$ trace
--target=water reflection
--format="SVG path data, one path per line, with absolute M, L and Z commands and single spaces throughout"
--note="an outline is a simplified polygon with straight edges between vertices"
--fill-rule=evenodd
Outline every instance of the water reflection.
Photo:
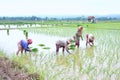
M 64 56 L 56 56 L 56 63 L 59 65 L 68 65 L 68 63 L 69 63 L 67 58 Z
M 81 49 L 77 48 L 75 50 L 74 58 L 75 62 L 74 60 L 74 66 L 76 64 L 80 71 L 82 68 L 82 57 L 83 53 Z
M 58 56 L 57 54 L 56 59 L 56 63 L 59 65 L 65 65 L 66 66 L 73 67 L 74 70 L 79 68 L 79 70 L 83 69 L 82 68 L 82 60 L 81 56 L 82 58 L 82 53 L 79 48 L 75 48 L 75 49 L 74 53 L 70 54 L 66 56 L 60 55 L 62 56 Z M 78 68 L 76 68 L 77 66 Z M 71 66 L 71 65 L 72 65 L 73 66 Z
M 93 58 L 94 56 L 94 47 L 86 47 L 86 55 L 89 57 Z
M 9 37 L 9 29 L 7 29 L 7 34 Z

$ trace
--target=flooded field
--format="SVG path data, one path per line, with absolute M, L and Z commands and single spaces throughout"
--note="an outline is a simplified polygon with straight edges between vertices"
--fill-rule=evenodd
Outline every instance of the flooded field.
M 31 45 L 30 46 L 34 48 L 38 48 L 39 50 L 39 52 L 37 52 L 37 55 L 32 54 L 32 58 L 26 57 L 20 57 L 20 58 L 12 56 L 12 54 L 15 54 L 17 50 L 17 42 L 22 39 L 26 39 L 25 35 L 23 34 L 23 30 L 25 29 L 17 30 L 9 30 L 9 35 L 7 31 L 8 30 L 0 30 L 0 38 L 1 36 L 0 43 L 0 49 L 7 53 L 8 55 L 13 57 L 13 59 L 14 59 L 20 63 L 23 64 L 22 62 L 24 61 L 24 65 L 25 63 L 27 67 L 30 68 L 31 72 L 39 72 L 45 80 L 51 79 L 49 80 L 59 80 L 64 79 L 62 80 L 72 79 L 77 80 L 81 79 L 86 80 L 119 80 L 120 78 L 120 47 L 119 42 L 120 44 L 120 39 L 119 34 L 120 36 L 120 30 L 112 30 L 88 28 L 85 27 L 83 30 L 83 40 L 84 41 L 80 40 L 80 48 L 75 48 L 75 49 L 72 54 L 73 55 L 59 56 L 55 56 L 55 52 L 56 50 L 55 46 L 55 42 L 60 39 L 65 40 L 70 38 L 74 35 L 76 31 L 76 27 L 55 27 L 49 28 L 51 27 L 47 27 L 45 28 L 29 28 L 24 30 L 28 31 L 28 38 L 34 39 L 33 40 L 33 44 Z M 95 46 L 93 47 L 88 46 L 87 48 L 85 45 L 86 37 L 85 37 L 87 33 L 92 33 L 95 37 Z M 44 44 L 45 46 L 51 48 L 49 49 L 43 49 L 42 47 L 38 46 L 40 44 Z M 62 50 L 59 51 L 60 55 Z M 31 66 L 31 65 L 35 65 L 36 66 Z M 49 53 L 49 57 L 48 55 Z
M 6 30 L 2 30 L 1 32 L 0 30 L 0 37 L 2 37 L 1 41 L 0 39 L 0 45 L 1 43 L 0 48 L 4 51 L 9 55 L 14 54 L 12 53 L 16 53 L 17 49 L 17 44 L 21 39 L 26 40 L 26 38 L 24 34 L 23 35 L 23 31 L 19 30 L 11 30 L 9 31 L 9 35 L 8 35 Z M 29 33 L 29 39 L 30 37 L 33 41 L 33 44 L 29 46 L 31 47 L 36 48 L 38 48 L 40 52 L 45 51 L 47 52 L 49 50 L 45 50 L 40 47 L 39 44 L 43 44 L 47 47 L 50 47 L 49 51 L 51 51 L 48 53 L 53 53 L 51 52 L 55 53 L 55 42 L 60 39 L 64 40 L 67 38 L 62 38 L 55 36 L 57 37 L 53 36 L 55 37 L 48 35 L 50 36 L 43 34 L 37 34 Z

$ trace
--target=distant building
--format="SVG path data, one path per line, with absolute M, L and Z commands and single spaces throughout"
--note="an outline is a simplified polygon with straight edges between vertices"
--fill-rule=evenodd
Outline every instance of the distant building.
M 88 19 L 88 22 L 93 23 L 97 22 L 95 21 L 95 17 L 93 16 L 88 16 L 87 21 Z

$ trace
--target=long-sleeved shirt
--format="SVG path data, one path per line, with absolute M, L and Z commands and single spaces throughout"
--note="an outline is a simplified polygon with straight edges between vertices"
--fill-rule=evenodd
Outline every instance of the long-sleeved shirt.
M 28 46 L 28 42 L 24 40 L 21 40 L 20 42 L 23 49 L 25 49 L 25 51 L 30 51 L 29 47 Z

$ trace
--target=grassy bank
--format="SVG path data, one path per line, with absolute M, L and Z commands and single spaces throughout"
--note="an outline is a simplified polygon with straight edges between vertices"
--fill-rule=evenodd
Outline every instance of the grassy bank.
M 15 60 L 13 60 L 7 57 L 3 51 L 0 51 L 0 80 L 41 80 L 39 78 L 39 74 L 35 73 L 29 73 L 28 69 L 24 66 L 20 64 L 20 63 Z

